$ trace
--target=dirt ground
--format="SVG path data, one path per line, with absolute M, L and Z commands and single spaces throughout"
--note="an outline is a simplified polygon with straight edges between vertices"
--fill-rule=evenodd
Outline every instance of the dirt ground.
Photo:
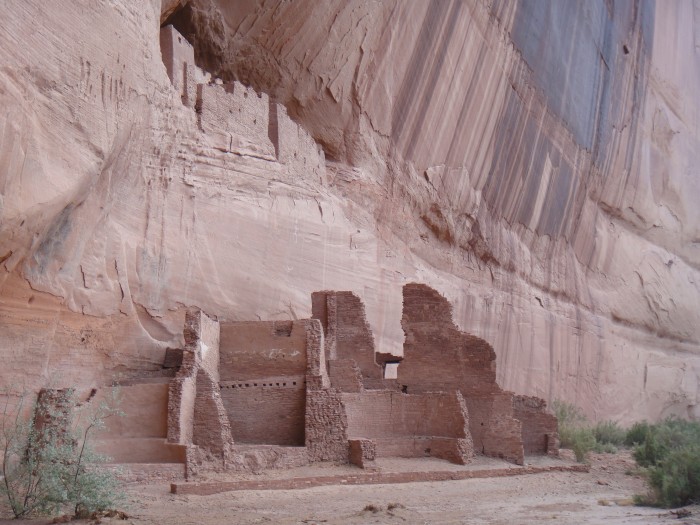
M 689 516 L 680 517 L 672 511 L 631 506 L 631 495 L 646 491 L 644 479 L 630 473 L 636 466 L 628 451 L 615 454 L 592 454 L 590 473 L 555 472 L 511 477 L 438 482 L 355 486 L 328 486 L 298 490 L 239 491 L 207 496 L 173 495 L 166 484 L 135 484 L 128 487 L 131 503 L 126 510 L 130 517 L 126 521 L 103 519 L 102 523 L 145 525 L 177 524 L 186 525 L 243 524 L 312 524 L 343 525 L 378 524 L 467 524 L 512 525 L 549 523 L 556 524 L 700 524 L 700 506 L 688 507 Z

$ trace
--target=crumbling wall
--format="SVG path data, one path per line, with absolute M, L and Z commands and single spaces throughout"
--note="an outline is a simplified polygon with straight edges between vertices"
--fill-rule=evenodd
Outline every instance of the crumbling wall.
M 538 397 L 516 395 L 514 399 L 515 417 L 522 422 L 522 438 L 525 454 L 558 454 L 558 425 L 557 418 L 547 409 L 545 401 Z
M 286 109 L 282 104 L 271 103 L 269 112 L 270 116 L 268 134 L 274 145 L 278 161 L 286 166 L 288 177 L 292 180 L 310 180 L 315 183 L 326 184 L 325 154 L 322 149 L 315 141 L 309 132 L 304 128 L 300 126 L 289 117 Z
M 259 94 L 237 82 L 229 84 L 200 84 L 197 89 L 197 104 L 199 128 L 212 140 L 211 144 L 222 151 L 240 154 L 251 154 L 271 160 L 275 160 L 275 148 L 268 135 L 270 102 L 267 95 L 263 93 Z
M 255 157 L 268 161 L 277 161 L 279 165 L 267 165 L 266 170 L 275 174 L 277 178 L 297 182 L 305 180 L 320 184 L 326 184 L 325 156 L 322 149 L 308 132 L 292 120 L 284 106 L 270 101 L 268 95 L 238 82 L 225 83 L 218 79 L 214 79 L 195 65 L 195 49 L 171 24 L 161 29 L 160 39 L 162 58 L 172 84 L 180 96 L 183 104 L 196 110 L 199 129 L 204 133 L 206 145 L 223 152 Z
M 229 452 L 229 447 L 234 444 L 230 423 L 219 392 L 219 385 L 203 367 L 197 371 L 196 382 L 196 393 L 194 406 L 195 412 L 193 430 L 193 443 L 219 457 L 226 458 Z
M 376 444 L 374 441 L 367 439 L 351 439 L 349 442 L 349 462 L 361 468 L 371 468 L 375 467 L 376 451 Z
M 506 458 L 522 464 L 521 424 L 514 416 L 512 394 L 504 391 L 496 384 L 495 355 L 493 349 L 485 340 L 459 331 L 453 321 L 451 304 L 436 291 L 426 285 L 412 283 L 404 286 L 404 296 L 402 326 L 405 332 L 404 357 L 398 368 L 398 382 L 410 393 L 458 389 L 463 395 L 469 411 L 469 425 L 475 449 L 487 455 Z
M 312 319 L 306 324 L 308 362 L 307 375 L 306 428 L 306 447 L 310 461 L 348 461 L 347 416 L 340 392 L 336 389 L 330 387 L 330 381 L 325 364 L 324 337 L 323 329 L 320 320 Z
M 225 461 L 229 448 L 233 443 L 229 423 L 225 413 L 218 386 L 219 374 L 218 370 L 219 352 L 219 323 L 197 309 L 189 309 L 186 314 L 184 332 L 185 346 L 183 353 L 182 365 L 176 376 L 169 384 L 168 415 L 168 441 L 183 444 L 200 446 L 206 453 Z
M 457 391 L 410 394 L 385 390 L 387 391 L 367 391 L 357 394 L 343 393 L 342 398 L 348 417 L 348 439 L 370 439 L 376 443 L 376 453 L 378 457 L 394 456 L 407 457 L 433 456 L 442 457 L 458 463 L 465 463 L 474 455 L 468 424 L 468 414 L 461 395 Z
M 381 366 L 376 363 L 375 358 L 374 338 L 366 319 L 364 305 L 358 296 L 348 291 L 321 291 L 312 294 L 312 317 L 321 321 L 326 338 L 326 355 L 329 361 L 334 360 L 354 360 L 362 374 L 363 378 L 376 379 L 382 379 L 383 375 Z
M 351 359 L 337 359 L 329 361 L 328 370 L 331 383 L 334 387 L 343 392 L 361 392 L 363 389 L 363 380 L 362 373 L 355 360 Z
M 303 446 L 305 442 L 305 414 L 306 398 L 307 346 L 306 321 L 240 322 L 226 322 L 221 324 L 221 338 L 219 366 L 221 395 L 231 426 L 233 438 L 237 443 Z

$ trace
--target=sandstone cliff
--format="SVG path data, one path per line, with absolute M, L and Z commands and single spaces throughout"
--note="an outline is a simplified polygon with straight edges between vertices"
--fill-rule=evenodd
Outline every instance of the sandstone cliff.
M 520 393 L 576 402 L 595 418 L 631 419 L 669 415 L 700 416 L 700 128 L 700 1 L 663 2 L 440 0 L 420 2 L 351 0 L 278 2 L 209 0 L 67 1 L 9 0 L 0 23 L 0 368 L 0 385 L 12 389 L 94 383 L 159 368 L 166 348 L 181 345 L 185 306 L 195 306 L 226 320 L 303 318 L 311 315 L 310 292 L 323 289 L 352 290 L 363 298 L 379 352 L 401 352 L 401 288 L 408 280 L 428 283 L 451 300 L 459 327 L 489 341 L 496 350 L 499 385 Z M 162 24 L 173 24 L 194 46 L 196 65 L 213 77 L 251 87 L 208 92 L 198 108 L 174 88 L 163 63 L 159 33 Z M 240 120 L 219 112 L 218 97 L 239 97 Z

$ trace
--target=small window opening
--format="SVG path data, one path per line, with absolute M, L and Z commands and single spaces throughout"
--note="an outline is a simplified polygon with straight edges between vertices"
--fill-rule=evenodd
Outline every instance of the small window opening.
M 397 361 L 395 362 L 386 362 L 384 365 L 384 379 L 398 379 L 398 370 L 399 362 Z

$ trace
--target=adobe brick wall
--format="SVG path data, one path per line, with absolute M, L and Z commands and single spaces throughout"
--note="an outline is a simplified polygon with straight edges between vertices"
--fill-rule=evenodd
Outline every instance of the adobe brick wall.
M 238 82 L 226 84 L 198 84 L 197 89 L 197 102 L 198 120 L 200 129 L 214 140 L 213 145 L 221 151 L 242 154 L 250 154 L 270 160 L 275 160 L 275 148 L 268 135 L 269 117 L 269 99 L 266 93 L 257 94 L 254 89 L 245 86 Z
M 180 95 L 183 104 L 189 107 L 195 107 L 197 86 L 196 81 L 196 70 L 193 46 L 170 24 L 160 30 L 160 46 L 163 61 L 172 84 Z
M 525 454 L 558 454 L 558 425 L 557 418 L 547 410 L 546 402 L 538 397 L 515 395 L 514 399 L 515 417 L 522 422 L 522 437 Z
M 456 389 L 463 394 L 469 413 L 469 425 L 475 450 L 485 454 L 523 462 L 521 423 L 514 417 L 512 394 L 503 392 L 496 382 L 495 365 L 495 352 L 489 343 L 478 337 L 461 332 L 454 323 L 452 315 L 452 305 L 434 289 L 422 284 L 411 283 L 404 286 L 404 298 L 402 324 L 406 337 L 404 345 L 404 357 L 398 368 L 398 383 L 406 386 L 409 393 Z
M 196 394 L 194 406 L 193 444 L 202 448 L 223 459 L 233 442 L 230 423 L 220 395 L 218 382 L 216 382 L 206 368 L 202 367 L 197 371 L 196 382 Z
M 198 323 L 198 344 L 196 344 L 196 357 L 199 366 L 207 371 L 216 383 L 220 380 L 219 366 L 220 356 L 220 323 L 200 311 L 199 315 L 194 316 Z
M 220 357 L 220 392 L 231 426 L 233 439 L 238 443 L 305 446 L 305 421 L 307 357 L 307 321 L 297 321 L 231 322 L 221 323 Z
M 376 452 L 376 444 L 374 441 L 367 439 L 351 439 L 349 442 L 349 462 L 361 468 L 371 468 L 375 466 Z
M 362 373 L 354 359 L 335 359 L 328 361 L 329 376 L 332 386 L 343 392 L 357 393 L 363 391 L 363 382 Z
M 392 456 L 412 457 L 436 455 L 455 462 L 464 463 L 474 455 L 468 428 L 468 417 L 466 407 L 459 393 L 454 391 L 450 393 L 440 392 L 417 394 L 412 395 L 394 391 L 366 391 L 358 394 L 343 393 L 342 397 L 348 417 L 348 439 L 368 438 L 376 442 L 377 455 L 381 457 Z
M 354 360 L 361 371 L 363 377 L 381 379 L 383 375 L 381 366 L 376 363 L 374 341 L 372 333 L 366 319 L 364 305 L 358 296 L 348 291 L 323 291 L 312 293 L 312 318 L 320 320 L 323 326 L 326 339 L 326 356 L 329 361 L 336 359 L 346 360 L 350 359 Z
M 305 320 L 307 363 L 306 378 L 307 388 L 313 390 L 330 387 L 330 381 L 327 370 L 326 362 L 324 335 L 322 326 L 320 321 L 316 319 Z
M 230 423 L 232 436 L 236 443 L 249 444 L 265 444 L 291 446 L 305 446 L 305 419 L 306 397 L 304 376 L 299 376 L 295 381 L 289 382 L 287 386 L 262 386 L 267 385 L 284 384 L 279 381 L 262 383 L 247 383 L 249 387 L 221 388 L 220 393 Z
M 307 344 L 306 321 L 266 321 L 262 322 L 221 322 L 219 371 L 221 381 L 238 381 L 270 377 L 302 376 L 306 373 L 307 365 L 306 348 Z

